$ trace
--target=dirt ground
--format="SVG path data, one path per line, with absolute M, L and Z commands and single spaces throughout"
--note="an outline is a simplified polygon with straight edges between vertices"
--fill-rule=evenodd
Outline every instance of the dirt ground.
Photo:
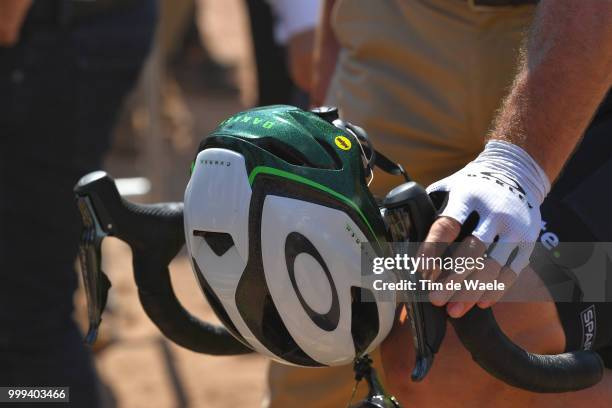
M 131 274 L 131 253 L 126 245 L 115 239 L 109 239 L 104 245 L 105 267 L 113 284 L 113 296 L 110 301 L 110 315 L 103 323 L 111 323 L 112 335 L 108 330 L 101 336 L 112 336 L 116 339 L 105 349 L 97 353 L 96 362 L 102 380 L 110 389 L 110 399 L 115 401 L 108 406 L 137 408 L 142 407 L 258 407 L 264 394 L 266 361 L 263 357 L 255 355 L 238 357 L 214 357 L 197 354 L 175 345 L 164 338 L 144 313 L 138 301 L 136 290 Z M 183 256 L 176 259 L 171 266 L 173 284 L 178 297 L 186 308 L 199 317 L 210 321 L 217 320 L 200 292 L 187 259 Z
M 260 356 L 232 357 L 211 357 L 191 352 L 167 341 L 145 315 L 138 301 L 132 274 L 130 249 L 120 241 L 110 238 L 104 243 L 104 267 L 113 284 L 107 312 L 101 330 L 101 343 L 111 340 L 109 345 L 96 353 L 96 364 L 102 380 L 109 388 L 109 406 L 128 407 L 258 407 L 264 395 L 267 360 Z M 199 140 L 224 118 L 246 107 L 254 98 L 254 78 L 246 12 L 242 0 L 202 0 L 204 7 L 199 14 L 199 22 L 209 50 L 216 60 L 234 68 L 236 83 L 241 92 L 212 92 L 167 80 L 160 90 L 164 96 L 153 109 L 160 112 L 156 129 L 151 130 L 151 121 L 146 112 L 150 110 L 151 89 L 157 82 L 156 75 L 145 77 L 140 93 L 136 93 L 131 112 L 123 118 L 128 124 L 143 128 L 130 143 L 137 148 L 130 152 L 117 148 L 107 161 L 107 170 L 115 177 L 149 177 L 153 183 L 151 195 L 136 198 L 140 201 L 180 201 L 187 181 L 189 165 Z M 171 266 L 173 283 L 178 296 L 188 310 L 200 317 L 214 320 L 214 315 L 200 292 L 184 253 Z M 140 148 L 152 145 L 156 148 Z

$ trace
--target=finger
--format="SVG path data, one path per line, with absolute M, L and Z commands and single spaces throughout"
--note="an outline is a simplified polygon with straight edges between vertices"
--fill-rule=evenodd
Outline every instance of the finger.
M 479 239 L 488 246 L 493 242 L 497 234 L 497 230 L 493 224 L 489 221 L 482 222 L 471 234 Z
M 509 267 L 517 274 L 521 272 L 529 263 L 529 260 L 535 246 L 535 242 L 524 242 L 519 246 L 519 250 L 516 257 L 513 260 Z
M 457 269 L 453 271 L 442 280 L 443 288 L 444 289 L 430 293 L 430 301 L 437 306 L 442 306 L 447 303 L 455 291 L 451 289 L 446 285 L 451 283 L 451 281 L 461 283 L 474 271 L 477 265 L 474 263 L 473 267 L 467 268 L 461 273 L 457 273 Z M 486 250 L 485 246 L 480 240 L 473 236 L 468 236 L 462 241 L 452 255 L 456 259 L 463 259 L 465 263 L 465 259 L 476 259 L 483 256 Z
M 516 243 L 511 243 L 504 239 L 500 239 L 494 246 L 488 254 L 489 258 L 493 259 L 501 265 L 505 265 L 507 262 L 511 254 L 516 247 Z
M 472 212 L 471 207 L 470 198 L 466 199 L 462 194 L 458 195 L 452 191 L 444 191 L 450 189 L 448 185 L 448 178 L 435 183 L 427 188 L 427 192 L 432 198 L 438 194 L 442 194 L 444 198 L 439 209 L 439 216 L 453 219 L 463 225 Z
M 422 244 L 418 252 L 424 259 L 431 258 L 435 258 L 441 256 L 451 242 L 452 243 L 457 237 L 461 229 L 461 224 L 457 221 L 448 217 L 439 217 L 432 225 L 425 240 Z M 441 272 L 436 266 L 435 262 L 428 268 L 422 268 L 420 272 L 424 279 L 435 280 Z
M 500 300 L 509 288 L 514 284 L 518 277 L 518 275 L 508 267 L 503 267 L 501 270 L 497 279 L 500 284 L 503 283 L 505 287 L 503 291 L 488 291 L 483 294 L 481 298 L 477 303 L 479 308 L 485 309 L 493 305 Z
M 425 240 L 427 242 L 435 242 L 448 243 L 452 242 L 456 239 L 459 234 L 461 228 L 461 224 L 456 220 L 449 217 L 444 216 L 438 218 L 432 225 Z
M 459 318 L 469 311 L 473 305 L 472 303 L 471 307 L 469 303 L 457 302 L 450 302 L 447 306 L 446 310 L 448 315 L 453 318 Z
M 477 285 L 476 289 L 467 289 L 465 286 L 462 291 L 456 292 L 449 301 L 447 312 L 451 317 L 456 318 L 462 317 L 466 313 L 489 291 L 481 290 Z M 475 269 L 470 278 L 471 281 L 485 284 L 494 282 L 494 280 L 498 278 L 502 268 L 501 265 L 494 260 L 490 258 L 486 260 L 482 269 Z

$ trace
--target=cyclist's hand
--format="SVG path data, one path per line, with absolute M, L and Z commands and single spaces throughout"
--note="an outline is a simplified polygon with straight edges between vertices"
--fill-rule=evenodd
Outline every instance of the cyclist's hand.
M 424 256 L 441 256 L 441 244 L 453 243 L 459 235 L 462 226 L 468 218 L 474 219 L 475 227 L 471 235 L 460 242 L 453 253 L 453 257 L 476 258 L 484 257 L 484 262 L 474 263 L 474 267 L 461 273 L 452 273 L 442 276 L 439 270 L 423 271 L 423 277 L 446 284 L 450 280 L 461 283 L 461 291 L 449 290 L 445 284 L 443 290 L 432 292 L 429 297 L 434 305 L 441 306 L 448 303 L 447 310 L 451 317 L 460 317 L 477 303 L 482 308 L 489 307 L 503 295 L 503 291 L 497 290 L 481 291 L 473 289 L 467 290 L 465 286 L 466 279 L 483 283 L 496 281 L 504 284 L 506 289 L 511 286 L 518 275 L 527 265 L 541 227 L 540 205 L 551 187 L 546 175 L 533 159 L 519 147 L 505 142 L 491 140 L 478 158 L 456 173 L 429 186 L 427 190 L 432 196 L 443 196 L 444 202 L 438 220 L 432 225 L 423 248 Z

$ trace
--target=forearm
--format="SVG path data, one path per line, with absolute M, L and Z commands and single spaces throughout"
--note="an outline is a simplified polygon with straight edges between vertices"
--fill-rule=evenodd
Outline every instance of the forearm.
M 294 83 L 302 90 L 307 92 L 309 91 L 312 78 L 312 69 L 313 65 L 312 61 L 314 44 L 314 28 L 312 28 L 293 35 L 289 40 L 288 46 L 289 68 Z
M 612 0 L 542 0 L 538 8 L 533 26 L 520 65 L 517 77 L 496 121 L 490 137 L 508 141 L 522 147 L 538 162 L 551 180 L 555 179 L 575 147 L 612 82 Z
M 18 39 L 21 26 L 31 5 L 31 0 L 0 0 L 0 47 L 5 47 L 14 45 Z
M 311 88 L 311 100 L 314 105 L 319 105 L 324 103 L 328 87 L 335 68 L 337 57 L 339 50 L 339 45 L 335 36 L 331 23 L 331 17 L 333 8 L 336 0 L 323 0 L 321 10 L 320 19 L 315 36 L 315 42 L 313 58 L 312 83 Z

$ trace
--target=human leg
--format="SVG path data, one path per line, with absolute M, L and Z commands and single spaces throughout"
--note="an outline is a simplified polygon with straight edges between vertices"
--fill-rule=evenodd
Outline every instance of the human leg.
M 134 8 L 88 20 L 88 24 L 76 27 L 58 26 L 51 16 L 46 24 L 31 21 L 27 23 L 20 43 L 13 49 L 0 51 L 0 220 L 0 273 L 3 282 L 0 295 L 0 319 L 3 329 L 0 333 L 0 382 L 4 385 L 36 385 L 71 386 L 71 403 L 75 406 L 95 407 L 97 402 L 95 373 L 90 355 L 72 318 L 73 294 L 78 282 L 73 268 L 79 236 L 79 217 L 73 201 L 72 189 L 78 178 L 88 171 L 100 168 L 103 155 L 110 143 L 109 137 L 115 116 L 126 93 L 134 83 L 148 49 L 153 27 L 152 2 L 144 1 Z

